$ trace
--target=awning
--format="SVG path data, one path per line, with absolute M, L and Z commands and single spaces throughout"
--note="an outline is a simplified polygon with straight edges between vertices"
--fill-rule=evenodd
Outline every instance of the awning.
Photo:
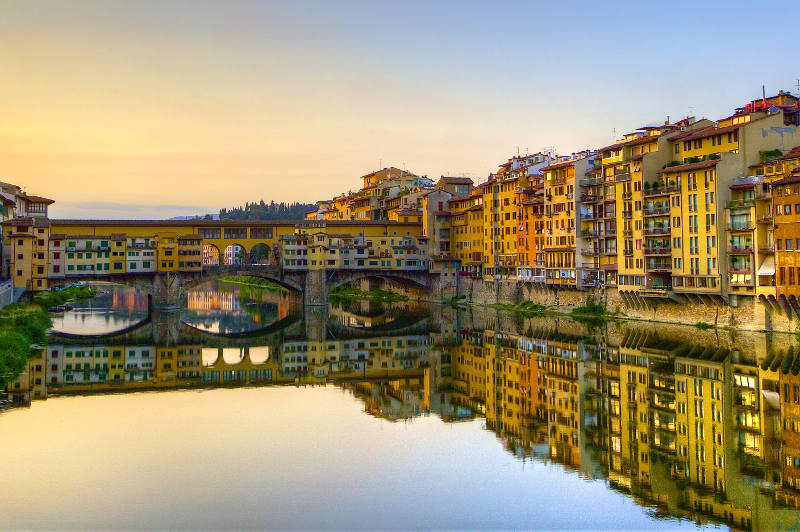
M 775 275 L 776 270 L 775 265 L 775 259 L 773 255 L 769 255 L 771 256 L 767 256 L 760 266 L 758 270 L 757 275 Z

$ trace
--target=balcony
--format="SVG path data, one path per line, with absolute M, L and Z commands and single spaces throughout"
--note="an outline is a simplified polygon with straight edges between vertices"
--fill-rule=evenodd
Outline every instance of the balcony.
M 758 250 L 760 254 L 774 254 L 774 247 L 772 246 L 759 246 Z
M 666 207 L 651 207 L 645 208 L 642 212 L 643 216 L 660 216 L 669 215 L 670 210 L 668 206 Z
M 643 233 L 645 236 L 662 235 L 670 235 L 671 231 L 670 227 L 654 227 L 650 228 L 644 228 Z
M 661 247 L 644 247 L 643 250 L 645 256 L 658 255 L 667 255 L 671 254 L 671 246 L 665 246 Z
M 747 246 L 742 246 L 728 245 L 728 254 L 738 254 L 740 255 L 745 254 L 752 254 L 753 250 L 751 246 L 745 245 Z
M 582 238 L 588 239 L 593 238 L 597 238 L 598 236 L 598 232 L 596 231 L 583 231 L 581 234 Z
M 731 265 L 729 271 L 733 274 L 753 274 L 752 266 L 748 265 Z
M 623 231 L 623 236 L 629 238 L 633 236 L 633 230 L 631 229 L 626 229 L 624 230 Z
M 626 192 L 623 192 L 622 196 L 623 200 L 630 200 L 632 197 L 632 192 L 630 191 Z
M 727 206 L 729 209 L 742 208 L 750 208 L 755 206 L 755 199 L 740 199 L 738 200 L 730 200 L 727 202 Z
M 630 173 L 620 173 L 614 175 L 614 182 L 626 182 L 631 180 L 631 176 Z
M 669 261 L 656 261 L 652 260 L 645 263 L 645 267 L 646 271 L 654 273 L 671 273 L 671 265 Z
M 763 215 L 765 216 L 762 216 L 757 219 L 757 223 L 762 224 L 771 224 L 772 222 L 772 216 L 768 215 Z
M 582 213 L 581 216 L 581 220 L 585 220 L 588 221 L 593 220 L 597 220 L 598 218 L 597 214 L 593 213 Z
M 629 257 L 633 255 L 633 249 L 627 248 L 625 248 L 623 252 L 624 256 Z
M 623 218 L 629 219 L 632 218 L 632 211 L 628 210 L 627 211 L 623 211 L 622 216 L 623 214 Z
M 584 256 L 588 256 L 593 257 L 598 255 L 599 254 L 599 250 L 589 249 L 582 249 L 581 251 L 581 255 Z
M 748 222 L 731 224 L 728 225 L 728 231 L 733 232 L 752 232 L 754 228 L 752 222 Z
M 598 196 L 594 194 L 581 194 L 580 197 L 581 201 L 585 203 L 593 203 L 597 201 L 598 200 Z
M 667 186 L 661 186 L 649 188 L 645 188 L 643 192 L 643 197 L 648 197 L 663 196 L 675 193 L 679 193 L 681 189 L 679 185 L 671 185 Z

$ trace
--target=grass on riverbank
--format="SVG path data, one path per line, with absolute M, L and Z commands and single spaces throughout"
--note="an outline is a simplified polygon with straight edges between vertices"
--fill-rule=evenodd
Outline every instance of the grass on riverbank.
M 495 303 L 489 306 L 499 310 L 518 313 L 528 317 L 544 315 L 548 308 L 546 305 L 539 304 L 526 300 L 516 304 L 504 303 Z
M 35 304 L 39 305 L 45 309 L 55 306 L 62 305 L 66 303 L 76 302 L 90 299 L 96 296 L 97 290 L 92 287 L 84 285 L 84 286 L 71 287 L 58 291 L 51 290 L 38 292 L 32 297 Z
M 13 304 L 0 309 L 0 390 L 4 390 L 9 382 L 13 382 L 24 369 L 27 361 L 33 353 L 32 345 L 44 345 L 47 341 L 47 331 L 52 325 L 49 314 L 38 305 L 27 305 Z
M 225 275 L 219 277 L 217 280 L 221 282 L 257 287 L 269 291 L 284 291 L 287 289 L 275 282 L 264 278 L 246 275 L 242 276 Z
M 334 302 L 337 300 L 341 301 L 366 300 L 384 303 L 404 301 L 408 301 L 408 296 L 388 290 L 379 289 L 367 291 L 363 291 L 354 287 L 346 285 L 342 285 L 329 291 L 329 298 Z

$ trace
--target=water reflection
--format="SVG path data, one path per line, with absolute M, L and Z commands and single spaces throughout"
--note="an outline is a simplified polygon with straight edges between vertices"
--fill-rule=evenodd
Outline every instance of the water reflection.
M 73 304 L 74 309 L 64 312 L 52 313 L 53 330 L 64 333 L 85 335 L 100 334 L 106 334 L 124 329 L 140 322 L 148 316 L 148 300 L 146 295 L 139 293 L 133 288 L 117 284 L 96 282 L 89 284 L 97 289 L 98 293 L 94 298 Z
M 289 316 L 292 309 L 291 295 L 285 290 L 271 290 L 245 284 L 217 281 L 211 281 L 187 293 L 185 308 L 181 312 L 181 319 L 187 324 L 200 330 L 216 334 L 237 334 L 261 329 Z
M 651 328 L 621 324 L 589 332 L 579 323 L 492 314 L 487 317 L 465 316 L 440 309 L 430 330 L 419 334 L 380 332 L 365 336 L 335 336 L 305 324 L 305 328 L 240 342 L 187 338 L 175 343 L 127 343 L 105 344 L 52 342 L 18 382 L 13 396 L 21 403 L 50 396 L 155 389 L 334 384 L 357 399 L 367 415 L 393 422 L 408 422 L 430 414 L 450 423 L 480 419 L 497 438 L 496 443 L 517 461 L 560 465 L 564 474 L 597 481 L 648 511 L 652 526 L 667 518 L 673 528 L 681 519 L 700 524 L 723 524 L 740 530 L 790 528 L 800 523 L 800 428 L 800 355 L 795 354 L 792 338 L 751 334 L 722 338 L 687 328 Z M 619 504 L 604 511 L 626 514 L 632 508 Z M 582 494 L 563 496 L 580 506 Z M 476 459 L 488 450 L 479 446 L 474 449 Z

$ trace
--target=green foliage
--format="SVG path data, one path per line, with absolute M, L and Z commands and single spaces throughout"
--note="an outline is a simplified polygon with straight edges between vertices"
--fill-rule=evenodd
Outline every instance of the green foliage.
M 721 158 L 719 154 L 709 154 L 708 157 L 709 160 L 718 160 Z
M 706 330 L 711 328 L 712 326 L 706 322 L 700 321 L 696 323 L 695 322 L 695 327 L 701 330 Z
M 8 383 L 12 381 L 24 370 L 26 362 L 33 352 L 32 345 L 44 345 L 47 340 L 47 330 L 53 325 L 48 314 L 39 306 L 14 304 L 7 306 L 0 310 L 0 389 L 5 389 Z
M 247 286 L 256 287 L 270 291 L 285 291 L 286 289 L 282 286 L 268 279 L 252 276 L 242 275 L 244 276 L 227 275 L 218 277 L 217 281 L 222 282 L 236 284 Z
M 694 156 L 687 158 L 685 161 L 686 164 L 701 162 L 702 160 L 702 158 L 698 156 Z
M 385 303 L 390 302 L 407 301 L 409 297 L 389 290 L 377 289 L 378 290 L 363 291 L 350 285 L 342 285 L 329 291 L 329 298 L 333 304 L 351 300 L 366 300 Z
M 672 160 L 664 165 L 663 168 L 678 166 L 682 164 L 681 162 L 676 160 Z
M 538 304 L 528 300 L 525 300 L 515 305 L 508 303 L 496 303 L 490 306 L 499 310 L 518 313 L 526 317 L 534 316 L 543 314 L 547 309 L 547 305 Z
M 76 302 L 93 298 L 97 295 L 97 290 L 88 286 L 79 286 L 65 289 L 57 292 L 52 290 L 48 291 L 38 292 L 34 295 L 33 302 L 45 308 L 49 308 L 55 306 L 62 305 L 68 302 Z
M 759 151 L 759 158 L 761 163 L 776 159 L 782 155 L 782 151 L 779 149 L 774 149 L 770 150 L 763 150 Z
M 593 294 L 587 294 L 584 305 L 575 307 L 571 310 L 571 315 L 586 316 L 607 316 L 607 310 L 605 306 L 595 301 Z
M 315 208 L 316 204 L 300 203 L 276 203 L 273 201 L 266 203 L 262 200 L 258 203 L 247 203 L 242 207 L 236 207 L 229 209 L 222 208 L 219 212 L 219 220 L 301 220 L 305 218 L 305 214 Z

